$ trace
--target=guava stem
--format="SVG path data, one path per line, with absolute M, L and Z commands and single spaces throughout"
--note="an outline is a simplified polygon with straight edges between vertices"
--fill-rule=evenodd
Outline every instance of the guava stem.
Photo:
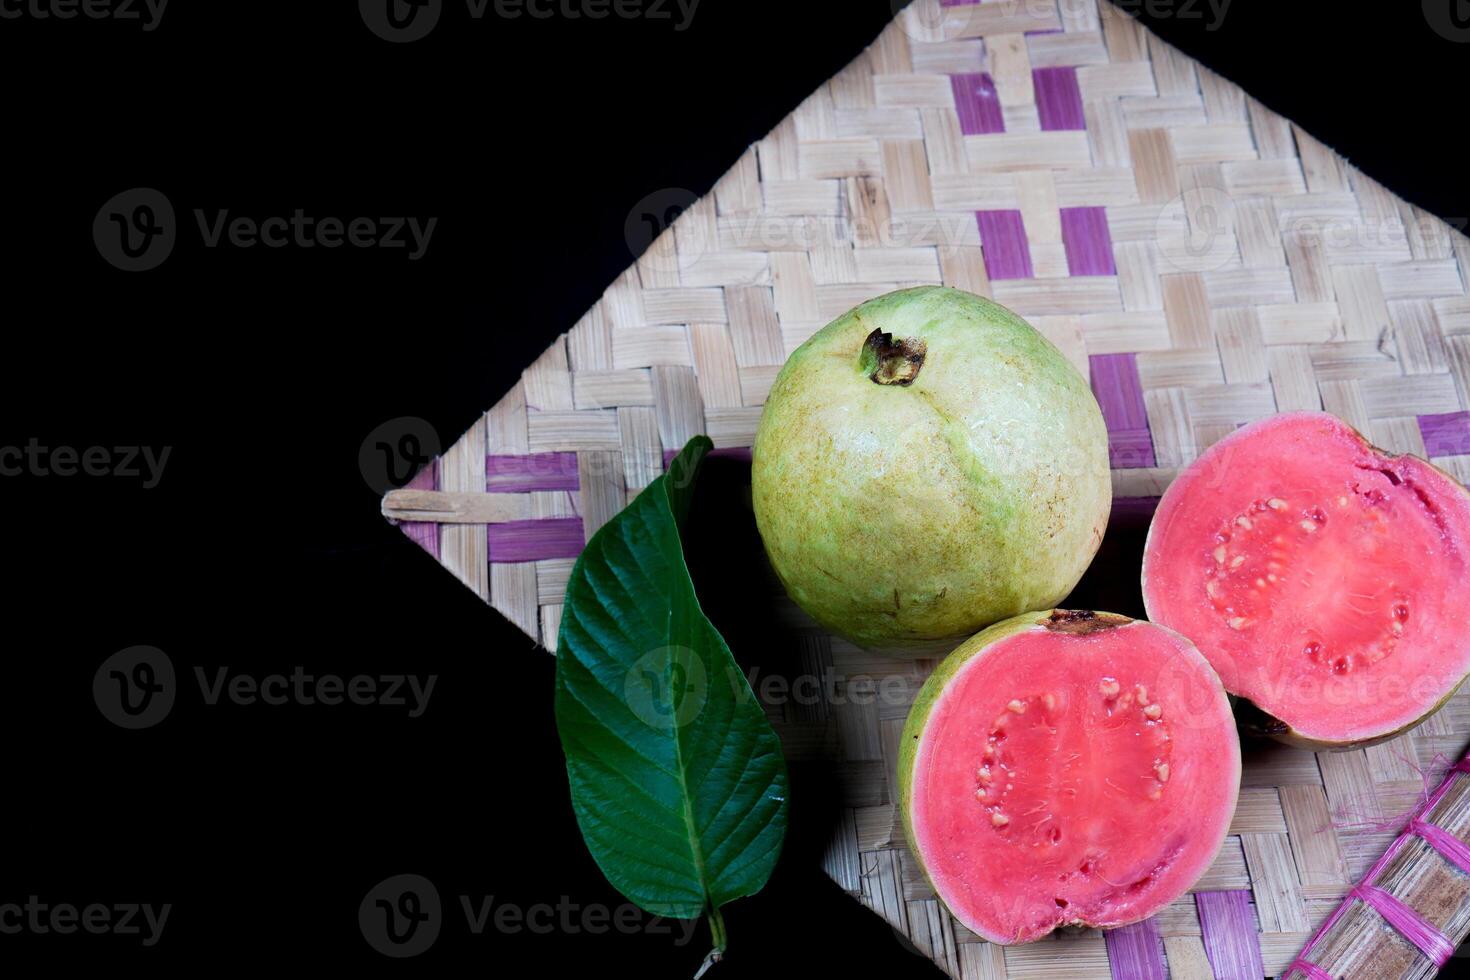
M 713 907 L 707 917 L 711 933 L 713 946 L 694 976 L 693 980 L 699 980 L 715 964 L 721 961 L 727 945 L 727 936 L 722 913 L 718 907 Z
M 889 334 L 875 328 L 866 339 L 859 363 L 871 380 L 877 384 L 907 386 L 913 382 L 923 365 L 926 354 L 926 346 L 923 341 L 916 338 L 896 340 Z

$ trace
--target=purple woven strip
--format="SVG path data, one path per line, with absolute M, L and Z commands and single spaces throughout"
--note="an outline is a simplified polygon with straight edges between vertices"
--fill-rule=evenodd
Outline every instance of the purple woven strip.
M 1255 930 L 1250 907 L 1250 890 L 1233 890 L 1195 893 L 1207 957 L 1217 980 L 1258 980 L 1265 976 L 1258 936 Z
M 1281 976 L 1287 977 L 1294 971 L 1301 973 L 1308 980 L 1334 980 L 1331 974 L 1314 964 L 1299 958 L 1289 965 Z
M 1432 457 L 1470 454 L 1470 410 L 1451 413 L 1419 416 L 1418 421 L 1427 454 Z
M 1075 67 L 1052 67 L 1033 70 L 1035 99 L 1042 131 L 1070 130 L 1085 130 L 1086 123 L 1082 100 Z
M 1151 919 L 1105 932 L 1104 936 L 1113 980 L 1166 980 L 1168 973 L 1166 967 L 1161 939 L 1155 919 Z
M 1429 812 L 1449 793 L 1457 774 L 1470 774 L 1470 751 L 1449 769 L 1438 787 L 1416 807 L 1405 830 L 1394 840 L 1364 876 L 1360 887 L 1371 887 L 1366 884 L 1375 880 L 1415 832 L 1415 825 L 1422 823 L 1422 815 Z M 1317 928 L 1307 942 L 1292 967 L 1307 972 L 1311 980 L 1322 980 L 1320 972 L 1314 973 L 1308 970 L 1307 960 L 1318 942 L 1337 924 L 1359 895 L 1359 889 L 1354 889 Z M 1380 914 L 1388 918 L 1380 908 Z
M 548 559 L 578 557 L 584 546 L 584 530 L 581 518 L 557 518 L 551 519 L 517 521 L 486 526 L 489 563 L 496 564 L 527 562 Z
M 720 458 L 738 460 L 749 464 L 752 460 L 752 452 L 750 448 L 740 447 L 728 447 L 711 450 L 704 458 Z M 665 469 L 679 453 L 674 450 L 665 450 L 663 455 Z
M 437 560 L 441 558 L 441 525 L 433 522 L 403 522 L 399 526 L 403 533 Z M 405 485 L 405 489 L 426 490 L 438 490 L 438 479 L 439 459 L 434 459 Z
M 1373 908 L 1401 935 L 1408 940 L 1424 955 L 1442 969 L 1455 952 L 1455 947 L 1444 934 L 1415 911 L 1388 892 L 1375 886 L 1364 883 L 1357 886 L 1350 893 Z
M 1462 871 L 1470 874 L 1470 847 L 1458 838 L 1437 825 L 1414 818 L 1409 825 L 1407 830 L 1423 839 L 1447 860 L 1454 864 Z
M 1077 207 L 1060 209 L 1061 228 L 1070 274 L 1074 276 L 1111 276 L 1117 274 L 1105 207 Z
M 539 454 L 514 456 L 487 456 L 487 492 L 516 492 L 578 490 L 579 484 L 577 454 L 570 452 L 556 452 Z
M 1148 468 L 1156 465 L 1155 457 L 1135 354 L 1094 355 L 1089 358 L 1092 387 L 1100 405 L 1109 433 L 1110 465 L 1115 469 Z
M 992 77 L 986 72 L 956 74 L 951 76 L 952 90 L 962 134 L 967 135 L 978 135 L 1000 133 L 1005 131 L 1003 113 Z
M 1017 210 L 990 210 L 976 212 L 985 266 L 990 280 L 1034 278 L 1028 241 L 1021 212 Z

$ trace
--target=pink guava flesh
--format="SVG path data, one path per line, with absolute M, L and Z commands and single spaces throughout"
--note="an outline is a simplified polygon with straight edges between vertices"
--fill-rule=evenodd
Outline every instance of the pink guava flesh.
M 1212 862 L 1226 833 L 1236 800 L 1240 771 L 1239 745 L 1226 696 L 1210 666 L 1188 641 L 1167 629 L 1102 613 L 1036 613 L 1003 623 L 971 639 L 936 674 L 942 689 L 921 694 L 905 734 L 907 755 L 902 768 L 910 841 L 940 899 L 965 926 L 990 941 L 1009 944 L 1032 941 L 1063 925 L 1117 926 L 1147 918 L 1188 890 Z
M 1159 504 L 1145 552 L 1143 587 L 1150 618 L 1190 637 L 1210 661 L 1230 692 L 1248 699 L 1280 723 L 1274 732 L 1290 738 L 1339 746 L 1383 738 L 1419 721 L 1444 701 L 1470 670 L 1470 634 L 1463 628 L 1470 592 L 1470 497 L 1453 479 L 1421 459 L 1379 452 L 1344 422 L 1324 413 L 1289 413 L 1242 428 L 1209 449 L 1173 483 Z

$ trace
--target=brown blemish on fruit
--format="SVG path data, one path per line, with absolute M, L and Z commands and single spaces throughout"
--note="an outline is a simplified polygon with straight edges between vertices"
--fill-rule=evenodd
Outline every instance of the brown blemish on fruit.
M 1133 621 L 1125 617 L 1084 610 L 1058 610 L 1053 611 L 1047 619 L 1042 620 L 1037 623 L 1050 631 L 1079 636 L 1084 636 L 1123 626 Z
M 865 354 L 871 354 L 876 364 L 868 376 L 876 384 L 908 386 L 916 379 L 922 367 L 926 354 L 926 345 L 922 340 L 915 338 L 894 339 L 890 334 L 874 328 L 865 341 Z

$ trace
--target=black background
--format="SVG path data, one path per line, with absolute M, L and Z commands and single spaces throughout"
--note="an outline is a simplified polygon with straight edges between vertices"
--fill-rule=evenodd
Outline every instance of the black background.
M 669 936 L 466 932 L 458 895 L 529 907 L 536 902 L 619 905 L 582 846 L 571 814 L 551 710 L 552 661 L 385 523 L 356 459 L 367 432 L 395 416 L 422 415 L 449 445 L 632 260 L 623 227 L 637 201 L 665 187 L 703 193 L 740 153 L 873 38 L 892 14 L 888 0 L 702 0 L 687 31 L 669 21 L 471 20 L 453 0 L 433 35 L 394 46 L 368 33 L 354 3 L 173 2 L 154 32 L 123 21 L 0 19 L 5 194 L 0 445 L 173 447 L 159 487 L 113 476 L 0 478 L 5 515 L 4 846 L 0 902 L 173 903 L 161 941 L 151 949 L 126 936 L 0 935 L 0 971 L 29 959 L 222 972 L 279 966 L 373 971 L 630 971 L 686 977 L 705 952 L 703 928 L 682 948 Z M 1336 5 L 1234 0 L 1216 31 L 1202 2 L 1143 10 L 1158 31 L 1330 144 L 1403 196 L 1449 219 L 1470 214 L 1462 159 L 1466 46 L 1436 34 L 1419 4 Z M 762 894 L 726 908 L 732 952 L 715 976 L 939 975 L 819 872 L 823 780 L 794 769 L 793 827 L 779 870 Z M 108 724 L 89 695 L 94 671 L 109 654 L 136 643 L 163 648 L 179 670 L 439 675 L 423 718 L 387 707 L 204 707 L 187 693 L 162 725 L 135 733 Z M 426 257 L 410 263 L 402 251 L 202 248 L 189 216 L 194 207 L 265 218 L 300 208 L 314 215 L 439 217 Z M 356 926 L 357 903 L 383 877 L 408 871 L 432 878 L 450 908 L 440 941 L 416 961 L 390 962 L 368 948 Z M 150 273 L 124 274 L 104 262 L 92 242 L 91 220 L 111 195 L 138 186 L 162 189 L 186 223 L 169 261 Z M 699 562 L 700 589 L 742 661 L 759 655 L 759 632 L 743 628 L 729 563 Z M 705 480 L 696 522 L 754 536 L 733 470 Z M 1127 574 L 1096 576 L 1093 595 L 1126 613 L 1138 605 Z M 1123 568 L 1136 536 L 1124 530 L 1106 546 Z

